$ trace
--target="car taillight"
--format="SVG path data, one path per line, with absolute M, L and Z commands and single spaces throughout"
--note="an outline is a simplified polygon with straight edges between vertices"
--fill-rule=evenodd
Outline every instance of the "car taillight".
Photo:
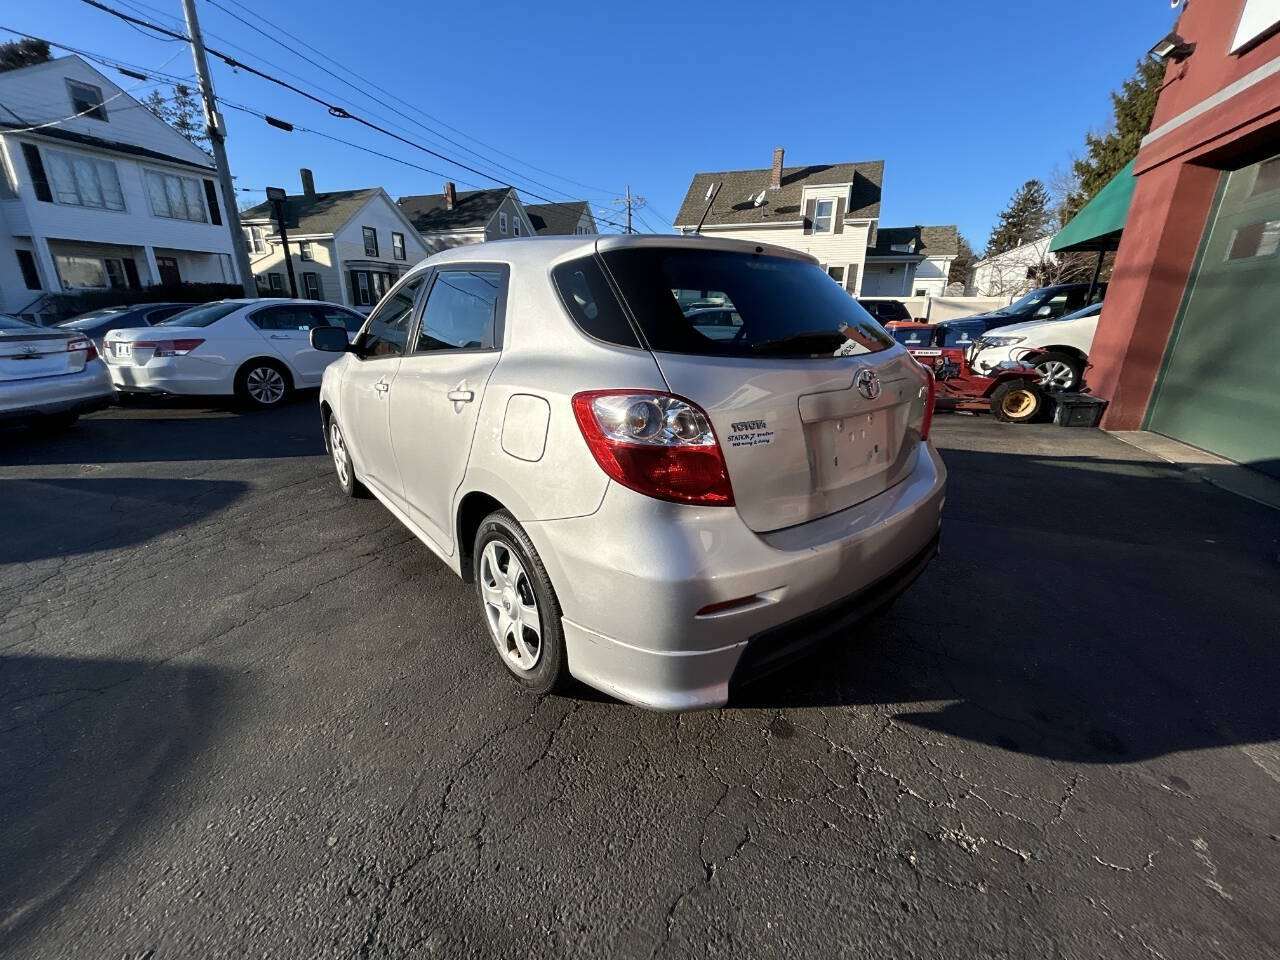
M 575 418 L 594 458 L 607 475 L 630 489 L 663 500 L 696 505 L 732 506 L 734 502 L 727 470 L 716 436 L 705 413 L 692 402 L 668 394 L 638 390 L 582 391 L 571 398 Z
M 67 352 L 78 351 L 85 351 L 85 363 L 97 358 L 97 353 L 96 347 L 91 339 L 74 339 L 67 342 Z
M 929 438 L 934 411 L 934 407 L 936 399 L 936 382 L 932 369 L 925 367 L 925 371 L 927 375 L 927 391 L 921 429 L 921 440 L 923 441 Z
M 149 341 L 138 341 L 134 342 L 134 348 L 153 348 L 155 357 L 184 356 L 189 353 L 205 341 L 199 338 Z

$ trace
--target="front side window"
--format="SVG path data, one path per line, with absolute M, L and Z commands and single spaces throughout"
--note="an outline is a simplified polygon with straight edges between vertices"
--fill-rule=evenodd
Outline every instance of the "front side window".
M 439 270 L 432 286 L 423 312 L 422 321 L 414 352 L 491 349 L 496 346 L 496 327 L 499 305 L 506 286 L 505 272 L 495 268 L 451 269 Z
M 368 256 L 375 257 L 379 256 L 377 235 L 376 228 L 366 226 L 362 228 L 365 253 Z
M 657 247 L 607 250 L 602 257 L 653 351 L 718 356 L 826 358 L 878 352 L 892 347 L 895 341 L 817 265 L 805 260 L 722 251 Z M 701 306 L 718 306 L 737 315 L 740 326 L 699 328 L 694 310 Z
M 84 155 L 67 153 L 55 150 L 45 150 L 44 155 L 54 198 L 59 203 L 87 207 L 120 211 L 126 208 L 115 165 L 110 161 Z
M 316 308 L 326 325 L 342 327 L 350 334 L 358 333 L 364 324 L 365 318 L 358 314 L 335 307 L 326 306 Z
M 406 260 L 405 241 L 403 233 L 392 232 L 393 258 L 400 261 Z
M 415 297 L 423 281 L 421 274 L 395 288 L 371 315 L 360 340 L 360 357 L 365 358 L 399 357 L 404 352 L 407 335 L 413 312 Z
M 269 331 L 308 331 L 319 322 L 310 307 L 300 304 L 284 304 L 266 308 L 249 315 L 250 322 L 260 330 Z
M 197 222 L 207 222 L 203 185 L 196 179 L 153 170 L 145 170 L 145 177 L 147 190 L 153 214 L 159 217 Z
M 835 201 L 830 199 L 816 201 L 812 233 L 831 233 Z
M 73 111 L 78 115 L 105 122 L 109 121 L 100 87 L 79 81 L 68 79 L 67 83 L 71 99 Z

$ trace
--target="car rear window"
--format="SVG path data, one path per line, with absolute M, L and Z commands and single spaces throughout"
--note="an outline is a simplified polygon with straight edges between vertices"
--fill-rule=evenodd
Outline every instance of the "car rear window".
M 9 330 L 31 330 L 34 325 L 21 320 L 17 318 L 6 315 L 0 315 L 0 329 Z
M 239 302 L 215 302 L 194 307 L 159 321 L 155 326 L 206 327 L 225 316 L 239 309 L 246 304 Z
M 894 345 L 893 338 L 817 264 L 788 258 L 738 252 L 660 247 L 646 247 L 605 251 L 602 256 L 645 339 L 653 351 L 714 356 L 775 357 L 826 357 L 880 352 Z

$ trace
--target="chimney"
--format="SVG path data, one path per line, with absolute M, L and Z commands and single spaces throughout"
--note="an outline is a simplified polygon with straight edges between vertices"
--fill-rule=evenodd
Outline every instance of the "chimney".
M 303 194 L 308 197 L 315 197 L 315 190 L 313 174 L 311 170 L 306 168 L 301 168 L 300 172 Z
M 455 184 L 450 181 L 445 183 L 444 188 L 444 198 L 446 210 L 452 211 L 456 205 L 456 191 Z
M 773 154 L 773 163 L 770 178 L 769 189 L 774 190 L 780 190 L 783 166 L 784 147 L 775 147 Z

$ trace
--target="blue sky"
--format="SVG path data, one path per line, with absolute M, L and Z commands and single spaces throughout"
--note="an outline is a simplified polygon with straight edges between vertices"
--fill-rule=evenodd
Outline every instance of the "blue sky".
M 308 64 L 207 0 L 197 0 L 207 42 L 310 89 L 327 88 L 370 117 L 377 114 L 414 140 L 517 184 L 527 202 L 585 196 L 599 209 L 628 183 L 651 203 L 642 216 L 655 230 L 668 226 L 695 171 L 769 166 L 773 146 L 785 146 L 788 164 L 885 160 L 882 224 L 955 223 L 981 249 L 1000 208 L 1027 177 L 1047 177 L 1082 148 L 1085 131 L 1104 127 L 1110 115 L 1109 95 L 1175 19 L 1167 0 L 1111 0 L 876 3 L 708 2 L 428 4 L 263 0 L 215 0 L 253 23 L 260 14 L 414 107 L 372 91 L 372 99 Z M 320 190 L 383 185 L 391 196 L 440 191 L 443 178 L 363 154 L 309 134 L 280 132 L 253 118 L 227 109 L 230 160 L 238 184 L 255 189 L 277 184 L 298 191 L 297 167 L 311 166 Z M 10 6 L 3 25 L 168 73 L 192 73 L 186 45 L 160 41 L 76 0 Z M 335 117 L 319 106 L 214 60 L 217 93 L 301 125 L 361 143 L 464 181 L 491 186 L 493 182 Z M 166 25 L 181 22 L 179 0 L 105 0 Z M 364 88 L 366 84 L 303 48 L 303 52 Z M 263 27 L 291 48 L 299 49 L 291 36 Z M 466 153 L 444 136 L 484 156 Z

